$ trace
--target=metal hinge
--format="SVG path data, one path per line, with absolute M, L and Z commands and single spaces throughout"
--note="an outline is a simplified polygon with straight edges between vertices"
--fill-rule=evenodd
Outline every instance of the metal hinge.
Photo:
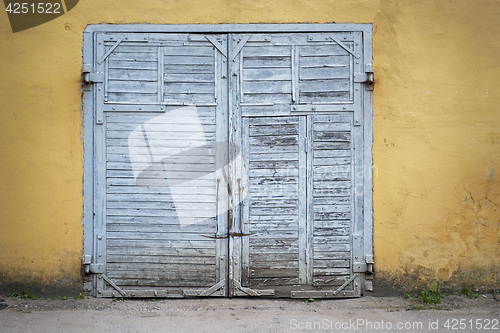
M 92 263 L 91 260 L 91 255 L 84 255 L 83 259 L 83 263 L 84 269 L 85 274 L 101 274 L 105 273 L 105 266 L 104 264 L 100 264 Z
M 353 265 L 353 272 L 356 273 L 360 273 L 373 274 L 373 268 L 374 264 L 373 257 L 372 255 L 366 255 L 365 258 L 365 262 L 354 262 Z
M 366 83 L 367 85 L 367 90 L 373 90 L 374 76 L 373 68 L 372 64 L 366 64 L 365 67 L 365 72 L 363 73 L 354 73 L 354 83 Z
M 92 66 L 88 64 L 84 64 L 82 74 L 82 81 L 87 84 L 92 83 L 103 83 L 104 81 L 104 73 L 100 72 L 92 72 L 91 67 Z

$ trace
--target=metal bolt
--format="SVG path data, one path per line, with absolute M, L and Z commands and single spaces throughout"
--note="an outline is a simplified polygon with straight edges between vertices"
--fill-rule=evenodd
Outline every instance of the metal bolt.
M 343 295 L 345 296 L 346 294 L 344 291 Z
M 102 240 L 103 236 L 101 235 L 99 235 L 98 238 L 100 240 Z
M 100 257 L 102 257 L 102 254 L 97 255 Z
M 343 37 L 345 41 L 347 38 L 346 36 Z
M 114 298 L 116 294 L 113 292 L 112 295 Z
M 139 110 L 142 110 L 142 107 L 139 107 Z
M 147 37 L 144 37 L 144 40 L 147 40 Z
M 98 88 L 98 91 L 101 91 L 101 88 Z
M 101 294 L 102 294 L 102 292 L 99 288 L 98 293 Z

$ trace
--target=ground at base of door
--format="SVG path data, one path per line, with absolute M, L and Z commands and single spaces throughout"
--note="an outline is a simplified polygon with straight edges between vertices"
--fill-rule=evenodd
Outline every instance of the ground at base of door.
M 453 324 L 468 326 L 466 332 L 484 331 L 478 328 L 487 324 L 495 331 L 493 324 L 497 322 L 496 327 L 500 332 L 500 297 L 488 294 L 472 298 L 455 295 L 442 298 L 442 303 L 434 305 L 423 304 L 414 298 L 394 297 L 366 297 L 355 299 L 317 300 L 263 299 L 236 298 L 230 299 L 163 299 L 133 300 L 62 297 L 55 299 L 39 299 L 17 298 L 4 296 L 0 302 L 3 308 L 0 312 L 0 331 L 5 332 L 52 332 L 60 330 L 66 332 L 104 331 L 129 332 L 181 332 L 188 331 L 211 332 L 238 331 L 261 332 L 267 331 L 280 332 L 307 331 L 391 331 L 446 332 L 452 329 Z

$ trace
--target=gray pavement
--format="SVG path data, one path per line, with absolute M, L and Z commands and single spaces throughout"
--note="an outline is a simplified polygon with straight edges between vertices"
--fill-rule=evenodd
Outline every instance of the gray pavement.
M 0 315 L 0 332 L 180 332 L 500 332 L 500 302 L 492 295 L 481 295 L 473 300 L 463 296 L 447 296 L 439 305 L 425 305 L 414 299 L 406 299 L 402 297 L 365 297 L 357 299 L 321 300 L 306 303 L 302 300 L 276 299 L 250 299 L 246 298 L 218 299 L 119 300 L 89 298 L 79 299 L 29 299 L 9 297 L 2 297 Z

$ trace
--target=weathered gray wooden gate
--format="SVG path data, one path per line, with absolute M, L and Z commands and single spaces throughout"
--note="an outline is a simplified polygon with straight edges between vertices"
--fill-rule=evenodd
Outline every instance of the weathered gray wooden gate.
M 371 65 L 371 25 L 319 25 L 121 26 L 98 25 L 87 28 L 84 39 L 85 178 L 84 267 L 89 276 L 84 287 L 98 297 L 268 296 L 291 297 L 354 297 L 371 290 L 372 254 L 371 171 L 371 91 L 373 76 Z

